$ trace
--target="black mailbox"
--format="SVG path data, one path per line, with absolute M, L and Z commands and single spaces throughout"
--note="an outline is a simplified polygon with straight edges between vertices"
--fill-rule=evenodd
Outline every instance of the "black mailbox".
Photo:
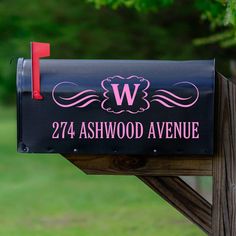
M 133 60 L 40 60 L 40 92 L 42 97 L 36 100 L 32 94 L 32 60 L 19 59 L 17 69 L 17 90 L 18 148 L 18 152 L 55 153 L 108 154 L 148 154 L 161 155 L 174 154 L 178 155 L 203 154 L 213 154 L 214 101 L 215 71 L 214 60 L 190 61 L 155 61 Z

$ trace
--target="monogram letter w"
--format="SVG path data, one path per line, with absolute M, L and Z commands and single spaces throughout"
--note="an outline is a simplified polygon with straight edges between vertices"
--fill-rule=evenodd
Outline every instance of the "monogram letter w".
M 119 89 L 119 84 L 111 84 L 114 94 L 117 105 L 120 106 L 122 105 L 124 98 L 124 96 L 126 96 L 127 102 L 129 106 L 132 106 L 137 93 L 138 89 L 140 85 L 141 84 L 134 84 L 134 90 L 132 96 L 130 89 L 129 84 L 124 84 L 123 89 L 121 95 L 120 93 L 118 87 Z

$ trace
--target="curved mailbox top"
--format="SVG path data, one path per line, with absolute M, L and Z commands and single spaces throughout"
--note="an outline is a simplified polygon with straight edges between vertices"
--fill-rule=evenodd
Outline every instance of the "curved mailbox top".
M 167 155 L 213 154 L 214 102 L 215 70 L 214 60 L 190 61 L 159 61 L 125 60 L 40 60 L 41 92 L 44 100 L 34 100 L 31 96 L 32 89 L 31 74 L 31 60 L 19 59 L 17 70 L 18 136 L 18 152 L 58 153 L 105 154 L 142 154 Z

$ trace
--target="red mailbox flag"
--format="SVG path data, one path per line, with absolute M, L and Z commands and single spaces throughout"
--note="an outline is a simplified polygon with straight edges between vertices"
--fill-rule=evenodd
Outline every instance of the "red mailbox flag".
M 36 100 L 42 100 L 43 98 L 43 97 L 40 92 L 40 66 L 39 59 L 43 57 L 47 57 L 50 56 L 50 45 L 49 43 L 45 43 L 33 42 L 31 44 L 31 49 L 32 67 L 32 98 Z

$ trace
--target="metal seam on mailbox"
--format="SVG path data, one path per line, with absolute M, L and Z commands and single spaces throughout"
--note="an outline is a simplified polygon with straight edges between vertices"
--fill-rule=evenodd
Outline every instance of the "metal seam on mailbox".
M 23 68 L 22 64 L 23 60 L 23 58 L 19 58 L 18 60 L 17 67 L 16 79 L 17 93 L 17 110 L 18 108 L 17 117 L 17 131 L 18 145 L 19 145 L 19 141 L 23 140 L 22 139 L 21 134 L 23 133 L 21 132 L 22 126 L 20 121 L 21 115 L 21 89 L 22 91 L 21 83 Z M 18 147 L 19 150 L 19 146 Z

